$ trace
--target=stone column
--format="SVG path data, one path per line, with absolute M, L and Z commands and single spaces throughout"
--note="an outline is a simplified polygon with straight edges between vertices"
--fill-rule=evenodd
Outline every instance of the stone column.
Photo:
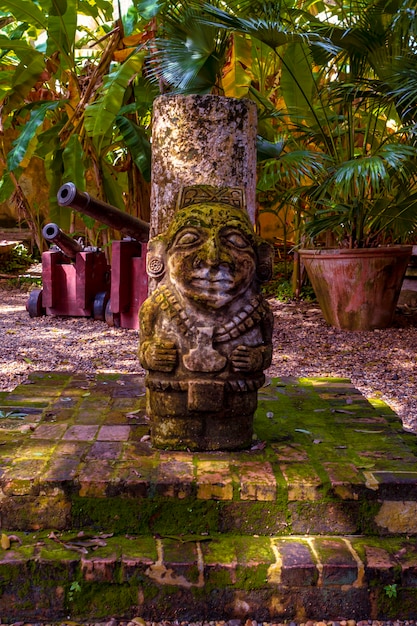
M 256 161 L 257 112 L 255 103 L 248 100 L 235 99 L 212 95 L 164 95 L 157 98 L 154 103 L 152 141 L 151 227 L 151 237 L 167 229 L 175 212 L 178 194 L 182 187 L 193 185 L 210 185 L 216 187 L 237 187 L 245 189 L 247 210 L 253 224 L 255 219 Z

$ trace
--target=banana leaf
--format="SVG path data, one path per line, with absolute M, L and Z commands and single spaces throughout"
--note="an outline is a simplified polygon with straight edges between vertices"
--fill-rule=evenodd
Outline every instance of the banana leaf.
M 104 82 L 102 92 L 97 100 L 88 106 L 85 111 L 85 128 L 88 134 L 97 146 L 99 151 L 115 122 L 116 117 L 120 112 L 128 85 L 135 75 L 139 73 L 142 67 L 145 55 L 145 52 L 137 52 L 130 57 L 107 76 Z
M 133 160 L 139 169 L 145 180 L 149 182 L 151 178 L 151 145 L 143 129 L 136 124 L 132 120 L 120 115 L 115 118 L 115 122 L 121 133 L 124 141 L 129 150 Z
M 83 192 L 85 189 L 85 168 L 84 163 L 85 157 L 83 147 L 79 135 L 74 133 L 70 137 L 63 151 L 63 164 L 65 176 L 62 182 L 73 182 L 77 188 Z
M 229 53 L 228 60 L 224 67 L 221 82 L 225 96 L 239 98 L 247 96 L 249 91 L 250 86 L 254 77 L 251 68 L 252 63 L 251 40 L 238 36 L 234 36 L 231 42 Z
M 31 111 L 29 120 L 22 129 L 21 133 L 13 143 L 13 147 L 8 154 L 7 163 L 9 171 L 15 170 L 21 163 L 25 157 L 30 143 L 35 136 L 38 129 L 43 123 L 48 111 L 55 109 L 60 105 L 60 101 L 38 102 L 36 107 Z
M 41 29 L 47 29 L 47 18 L 45 14 L 38 6 L 35 2 L 24 0 L 0 0 L 0 10 L 7 14 L 10 13 L 18 20 L 32 25 Z

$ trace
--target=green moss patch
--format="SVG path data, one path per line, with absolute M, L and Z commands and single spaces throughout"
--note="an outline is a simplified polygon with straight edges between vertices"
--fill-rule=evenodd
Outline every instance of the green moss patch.
M 103 529 L 117 533 L 131 532 L 138 534 L 158 533 L 165 535 L 192 533 L 216 532 L 219 526 L 219 503 L 214 501 L 201 501 L 193 499 L 176 501 L 175 499 L 161 498 L 151 500 L 147 499 L 113 498 L 100 499 L 75 497 L 73 500 L 72 517 L 73 528 L 79 528 L 86 527 Z

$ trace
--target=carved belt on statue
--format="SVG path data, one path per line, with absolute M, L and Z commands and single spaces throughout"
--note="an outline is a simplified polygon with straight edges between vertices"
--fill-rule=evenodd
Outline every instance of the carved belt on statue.
M 225 394 L 256 393 L 257 389 L 264 383 L 264 375 L 256 379 L 244 379 L 229 381 L 215 380 L 211 379 L 207 380 L 194 380 L 184 381 L 161 379 L 159 378 L 154 380 L 147 377 L 146 384 L 149 390 L 154 391 L 167 393 L 172 392 L 180 392 L 187 393 L 187 410 L 197 412 L 215 412 L 224 410 L 224 398 Z

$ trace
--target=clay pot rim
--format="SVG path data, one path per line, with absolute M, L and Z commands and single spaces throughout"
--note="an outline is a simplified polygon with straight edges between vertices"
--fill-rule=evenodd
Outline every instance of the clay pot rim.
M 325 248 L 299 249 L 298 252 L 301 256 L 314 258 L 315 257 L 335 258 L 360 257 L 365 257 L 374 256 L 374 257 L 391 255 L 411 255 L 413 249 L 413 245 L 403 245 L 399 244 L 397 245 L 376 247 L 374 248 Z

